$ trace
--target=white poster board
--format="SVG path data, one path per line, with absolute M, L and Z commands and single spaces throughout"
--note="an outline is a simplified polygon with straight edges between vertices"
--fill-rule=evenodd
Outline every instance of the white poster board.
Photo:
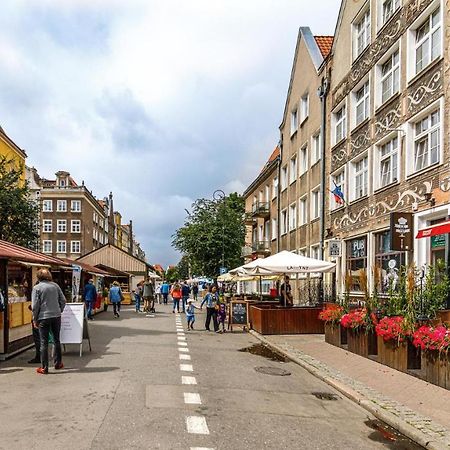
M 84 303 L 67 303 L 61 317 L 61 323 L 60 340 L 61 344 L 82 344 L 83 336 L 84 308 Z
M 78 299 L 80 287 L 81 273 L 82 269 L 81 267 L 77 265 L 73 265 L 72 268 L 72 301 L 76 302 Z

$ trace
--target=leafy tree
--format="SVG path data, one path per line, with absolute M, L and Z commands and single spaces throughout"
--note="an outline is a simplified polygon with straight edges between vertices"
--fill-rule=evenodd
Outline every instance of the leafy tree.
M 165 280 L 169 282 L 170 283 L 172 283 L 178 280 L 179 279 L 179 275 L 177 269 L 177 267 L 169 267 L 166 272 L 165 276 Z
M 204 275 L 210 277 L 216 277 L 222 264 L 229 269 L 242 264 L 241 251 L 245 238 L 245 226 L 243 220 L 245 205 L 244 197 L 235 193 L 218 200 L 198 199 L 192 206 L 192 212 L 187 219 L 183 227 L 179 228 L 173 237 L 173 246 L 187 256 L 191 264 L 192 273 Z
M 38 237 L 38 233 L 37 226 L 39 214 L 39 208 L 36 202 L 30 198 L 30 190 L 27 183 L 24 183 L 21 179 L 23 172 L 23 167 L 18 167 L 15 162 L 2 156 L 0 159 L 0 239 L 19 245 L 30 248 L 36 248 Z
M 183 255 L 176 267 L 179 278 L 183 280 L 187 280 L 189 277 L 189 263 L 190 265 L 189 259 L 187 255 Z

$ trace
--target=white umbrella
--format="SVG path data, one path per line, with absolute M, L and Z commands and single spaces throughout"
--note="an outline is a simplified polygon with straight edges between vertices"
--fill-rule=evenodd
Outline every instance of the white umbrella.
M 149 272 L 148 275 L 149 279 L 159 280 L 163 280 L 162 279 L 158 274 L 151 272 Z

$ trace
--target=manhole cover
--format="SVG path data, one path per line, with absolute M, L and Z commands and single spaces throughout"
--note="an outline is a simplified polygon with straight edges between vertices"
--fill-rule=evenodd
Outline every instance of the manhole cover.
M 312 395 L 321 400 L 326 400 L 333 401 L 338 400 L 338 396 L 335 394 L 324 392 L 312 392 Z
M 269 375 L 278 376 L 288 376 L 292 374 L 286 370 L 280 368 L 272 367 L 256 367 L 255 370 L 256 371 L 260 373 Z

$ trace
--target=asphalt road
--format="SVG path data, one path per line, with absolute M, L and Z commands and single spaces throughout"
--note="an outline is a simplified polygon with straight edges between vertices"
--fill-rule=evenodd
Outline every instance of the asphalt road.
M 123 311 L 119 319 L 113 319 L 111 310 L 96 316 L 96 320 L 89 324 L 93 350 L 79 357 L 74 346 L 64 356 L 65 369 L 45 376 L 35 374 L 35 367 L 25 363 L 33 355 L 30 351 L 6 362 L 0 362 L 0 449 L 228 449 L 354 449 L 411 448 L 394 444 L 372 429 L 368 423 L 372 418 L 363 410 L 293 363 L 276 361 L 239 350 L 258 344 L 254 337 L 239 331 L 224 334 L 202 331 L 204 314 L 197 314 L 197 330 L 187 332 L 184 315 L 172 314 L 168 306 L 157 305 L 157 313 L 153 315 L 137 314 L 131 309 Z M 255 370 L 262 367 L 263 372 L 284 370 L 290 375 L 282 376 L 263 373 Z M 323 393 L 330 394 L 334 399 L 321 398 Z

